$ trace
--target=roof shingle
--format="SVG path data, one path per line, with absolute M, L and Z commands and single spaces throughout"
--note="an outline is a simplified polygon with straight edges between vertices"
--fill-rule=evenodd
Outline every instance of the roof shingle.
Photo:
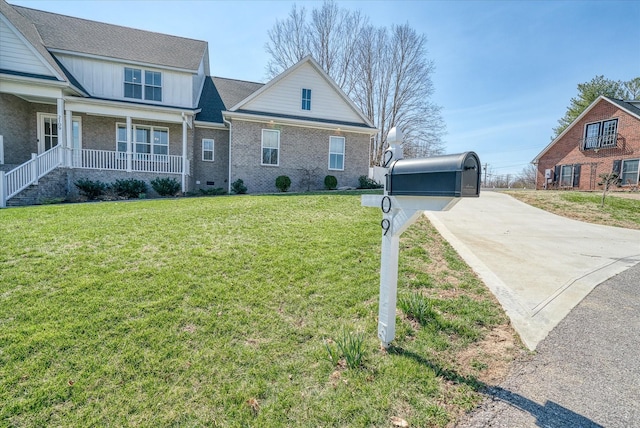
M 51 50 L 60 50 L 148 64 L 198 71 L 201 60 L 207 49 L 207 42 L 136 29 L 78 18 L 17 6 L 12 6 L 14 10 L 34 24 L 39 34 L 45 47 Z

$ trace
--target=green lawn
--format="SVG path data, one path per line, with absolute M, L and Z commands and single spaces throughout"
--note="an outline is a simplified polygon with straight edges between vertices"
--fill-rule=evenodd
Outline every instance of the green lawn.
M 414 426 L 444 426 L 477 402 L 484 375 L 498 358 L 480 345 L 493 329 L 507 329 L 508 321 L 492 295 L 424 219 L 407 231 L 401 245 L 400 297 L 427 305 L 426 318 L 398 312 L 398 338 L 389 352 L 380 349 L 376 336 L 381 213 L 377 209 L 361 208 L 359 195 L 245 196 L 43 206 L 0 210 L 0 426 L 390 426 L 393 418 L 402 418 Z M 356 340 L 361 333 L 364 358 L 361 366 L 349 369 L 340 355 L 329 358 L 341 336 Z

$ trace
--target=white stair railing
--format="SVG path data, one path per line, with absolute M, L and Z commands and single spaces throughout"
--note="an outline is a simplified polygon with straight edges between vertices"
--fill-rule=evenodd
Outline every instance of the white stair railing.
M 6 207 L 6 201 L 13 197 L 32 184 L 37 184 L 39 179 L 53 170 L 60 165 L 60 152 L 62 146 L 58 145 L 53 148 L 39 155 L 33 154 L 31 159 L 21 165 L 6 173 L 0 171 L 0 207 Z

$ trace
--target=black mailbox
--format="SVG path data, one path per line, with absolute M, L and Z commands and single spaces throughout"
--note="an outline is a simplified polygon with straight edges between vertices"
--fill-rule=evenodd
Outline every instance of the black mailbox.
M 424 158 L 408 159 L 401 159 L 392 163 L 386 177 L 386 190 L 389 195 L 422 196 L 467 197 L 478 197 L 480 192 L 481 168 L 479 157 L 473 152 L 465 152 L 465 153 Z

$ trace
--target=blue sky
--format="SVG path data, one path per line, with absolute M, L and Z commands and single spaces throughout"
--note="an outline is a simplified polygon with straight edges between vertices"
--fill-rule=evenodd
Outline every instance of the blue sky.
M 433 80 L 435 88 L 434 102 L 443 108 L 442 113 L 447 126 L 446 153 L 457 153 L 473 149 L 495 174 L 517 174 L 549 143 L 553 128 L 564 114 L 571 98 L 577 95 L 577 85 L 601 74 L 612 80 L 627 80 L 640 76 L 640 1 L 338 1 L 339 6 L 362 11 L 376 27 L 407 23 L 427 38 L 428 55 L 437 65 Z M 132 1 L 104 0 L 100 1 L 8 0 L 13 4 L 89 19 L 208 41 L 212 75 L 254 81 L 264 81 L 267 56 L 264 47 L 268 39 L 267 32 L 277 20 L 286 18 L 294 1 Z M 297 5 L 311 9 L 323 3 L 315 1 L 297 1 Z

